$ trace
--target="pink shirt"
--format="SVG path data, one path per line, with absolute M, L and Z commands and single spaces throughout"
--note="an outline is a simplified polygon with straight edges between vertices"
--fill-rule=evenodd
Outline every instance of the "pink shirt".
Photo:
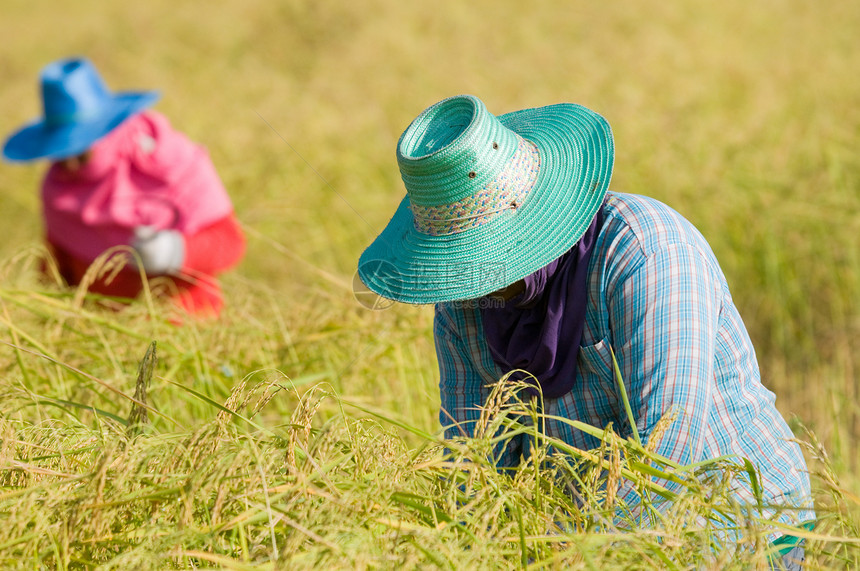
M 229 198 L 205 149 L 172 128 L 164 116 L 151 110 L 132 116 L 90 148 L 90 157 L 81 169 L 74 172 L 55 162 L 44 177 L 42 193 L 46 233 L 63 277 L 72 285 L 79 284 L 90 264 L 107 249 L 131 243 L 135 226 L 143 225 L 179 230 L 185 238 L 186 253 L 185 262 L 179 275 L 168 277 L 178 303 L 191 313 L 218 313 L 223 303 L 215 275 L 238 262 L 244 253 L 245 242 Z M 98 279 L 88 287 L 90 291 L 112 296 L 132 298 L 143 288 L 138 270 L 129 268 L 108 279 Z
M 90 148 L 91 157 L 80 170 L 72 172 L 55 163 L 46 174 L 42 189 L 43 208 L 48 240 L 82 261 L 92 261 L 107 248 L 130 243 L 134 228 L 139 225 L 150 225 L 160 229 L 177 229 L 187 237 L 232 213 L 232 204 L 204 148 L 193 143 L 183 133 L 173 130 L 165 116 L 153 111 L 145 111 L 128 119 Z

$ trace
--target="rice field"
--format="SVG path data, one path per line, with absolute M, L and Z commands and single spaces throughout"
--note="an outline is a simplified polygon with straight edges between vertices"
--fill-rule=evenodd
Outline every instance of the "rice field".
M 809 568 L 855 568 L 860 560 L 860 481 L 855 443 L 860 435 L 857 376 L 860 359 L 860 155 L 859 4 L 842 0 L 622 4 L 536 2 L 326 3 L 291 1 L 101 3 L 5 0 L 0 21 L 0 130 L 4 135 L 40 114 L 37 73 L 46 62 L 75 53 L 92 58 L 112 89 L 161 89 L 157 110 L 208 149 L 229 191 L 249 241 L 246 259 L 222 280 L 228 305 L 221 321 L 172 325 L 162 302 L 147 297 L 119 313 L 38 273 L 44 254 L 37 189 L 44 166 L 0 165 L 0 448 L 0 567 L 14 569 L 302 569 L 308 568 L 751 569 L 766 565 L 769 524 L 731 502 L 726 489 L 748 473 L 734 464 L 709 464 L 684 473 L 680 497 L 648 527 L 614 517 L 623 506 L 607 490 L 622 477 L 650 487 L 644 465 L 667 470 L 664 460 L 598 426 L 604 449 L 551 456 L 554 443 L 534 435 L 538 461 L 501 476 L 483 459 L 496 433 L 516 430 L 513 418 L 538 414 L 513 396 L 500 400 L 485 437 L 448 443 L 440 439 L 431 307 L 396 306 L 372 312 L 354 300 L 352 284 L 357 256 L 387 221 L 404 192 L 393 155 L 397 139 L 414 115 L 441 98 L 463 92 L 478 95 L 494 114 L 569 100 L 603 113 L 614 129 L 617 154 L 611 189 L 655 196 L 692 220 L 714 247 L 755 344 L 764 379 L 808 456 L 820 524 L 806 536 Z M 726 552 L 716 521 L 733 521 L 739 549 Z

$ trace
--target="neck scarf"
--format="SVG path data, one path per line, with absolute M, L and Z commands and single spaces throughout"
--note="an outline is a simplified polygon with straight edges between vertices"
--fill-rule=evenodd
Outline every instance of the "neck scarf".
M 602 206 L 588 229 L 574 247 L 557 259 L 525 278 L 525 291 L 505 303 L 503 307 L 481 308 L 484 333 L 494 361 L 505 371 L 521 369 L 535 376 L 545 398 L 559 398 L 573 389 L 576 378 L 577 356 L 585 320 L 586 309 L 588 266 L 603 220 Z M 512 377 L 534 382 L 533 378 L 520 373 Z
M 109 247 L 130 243 L 135 226 L 148 225 L 160 229 L 175 229 L 188 236 L 232 213 L 232 204 L 204 148 L 194 143 L 183 134 L 173 129 L 164 116 L 152 111 L 145 111 L 129 118 L 91 147 L 88 161 L 78 170 L 70 170 L 55 162 L 47 173 L 42 186 L 42 199 L 47 233 L 50 240 L 82 260 L 91 261 Z

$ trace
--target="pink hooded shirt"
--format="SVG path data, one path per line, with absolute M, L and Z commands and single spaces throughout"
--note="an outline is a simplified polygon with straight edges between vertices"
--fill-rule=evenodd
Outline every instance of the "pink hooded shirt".
M 42 188 L 44 215 L 48 240 L 81 260 L 92 261 L 105 250 L 114 246 L 130 244 L 135 226 L 148 225 L 161 229 L 176 229 L 187 237 L 231 214 L 232 204 L 205 149 L 173 129 L 165 116 L 153 111 L 146 111 L 131 117 L 91 147 L 91 156 L 80 170 L 72 172 L 54 163 L 47 173 Z

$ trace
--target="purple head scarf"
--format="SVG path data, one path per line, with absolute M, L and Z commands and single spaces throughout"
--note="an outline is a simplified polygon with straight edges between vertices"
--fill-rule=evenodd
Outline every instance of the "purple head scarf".
M 587 230 L 575 246 L 554 261 L 524 278 L 525 291 L 505 303 L 503 307 L 483 307 L 481 311 L 485 336 L 494 361 L 505 371 L 520 369 L 527 371 L 536 377 L 543 396 L 549 398 L 558 398 L 571 390 L 575 383 L 578 350 L 585 321 L 588 265 L 603 219 L 602 206 Z M 531 379 L 520 372 L 512 378 Z

